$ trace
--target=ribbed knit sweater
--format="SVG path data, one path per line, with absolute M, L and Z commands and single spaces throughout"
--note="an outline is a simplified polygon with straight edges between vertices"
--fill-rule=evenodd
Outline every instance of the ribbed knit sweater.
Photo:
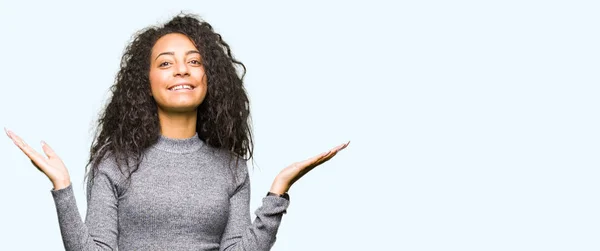
M 146 149 L 138 170 L 132 174 L 130 184 L 125 183 L 125 177 L 119 170 L 113 157 L 107 157 L 102 160 L 92 186 L 89 182 L 87 188 L 87 213 L 84 223 L 79 213 L 72 188 L 72 184 L 65 188 L 51 191 L 55 204 L 64 245 L 66 250 L 203 250 L 252 251 L 269 250 L 273 246 L 282 217 L 290 203 L 286 198 L 266 195 L 262 200 L 262 205 L 255 211 L 256 217 L 251 223 L 250 212 L 250 182 L 246 162 L 240 159 L 238 168 L 229 168 L 229 159 L 225 151 L 214 148 L 204 143 L 196 133 L 195 137 L 184 139 L 167 138 L 161 135 L 157 143 Z M 235 159 L 231 165 L 235 166 Z

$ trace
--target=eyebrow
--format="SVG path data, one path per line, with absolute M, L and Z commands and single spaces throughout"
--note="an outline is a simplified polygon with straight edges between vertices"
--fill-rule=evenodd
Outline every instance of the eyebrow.
M 174 52 L 163 52 L 159 54 L 155 59 L 155 60 L 159 57 L 163 55 L 174 55 Z M 191 50 L 185 53 L 186 56 L 190 54 L 200 54 L 200 52 L 196 50 Z

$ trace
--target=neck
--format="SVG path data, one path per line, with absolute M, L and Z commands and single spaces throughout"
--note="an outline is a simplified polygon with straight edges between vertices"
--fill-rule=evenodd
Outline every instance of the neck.
M 161 131 L 161 134 L 165 137 L 175 139 L 184 139 L 193 137 L 196 133 L 197 114 L 196 110 L 188 112 L 176 113 L 167 113 L 159 109 L 158 114 Z

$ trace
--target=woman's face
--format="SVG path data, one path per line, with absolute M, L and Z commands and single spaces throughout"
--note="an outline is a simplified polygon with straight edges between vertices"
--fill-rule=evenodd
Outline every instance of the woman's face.
M 206 95 L 207 89 L 207 80 L 200 53 L 193 43 L 187 36 L 177 33 L 171 33 L 160 38 L 155 44 L 152 49 L 149 76 L 151 88 L 151 93 L 158 105 L 159 112 L 186 112 L 195 111 L 198 106 L 202 103 Z

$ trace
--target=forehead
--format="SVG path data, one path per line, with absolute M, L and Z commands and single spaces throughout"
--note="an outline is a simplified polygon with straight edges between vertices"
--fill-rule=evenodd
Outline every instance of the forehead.
M 178 33 L 172 33 L 163 36 L 157 40 L 152 49 L 152 55 L 156 55 L 163 52 L 173 52 L 182 51 L 197 50 L 193 42 L 185 35 Z

